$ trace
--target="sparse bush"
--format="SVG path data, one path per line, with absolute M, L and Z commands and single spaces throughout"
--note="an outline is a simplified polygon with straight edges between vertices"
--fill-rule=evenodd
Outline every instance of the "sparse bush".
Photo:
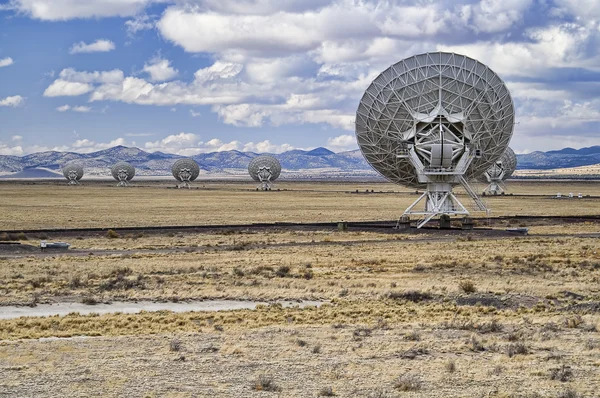
M 213 326 L 216 331 L 220 331 L 220 332 L 224 331 L 224 327 L 223 326 L 219 324 L 216 324 Z
M 319 391 L 319 396 L 325 396 L 327 397 L 336 396 L 336 395 L 333 390 L 332 387 L 328 386 L 329 387 L 325 387 L 321 388 L 320 393 Z
M 141 289 L 145 289 L 144 277 L 141 273 L 135 279 L 131 279 L 124 276 L 125 275 L 120 273 L 115 277 L 110 279 L 100 284 L 97 288 L 101 291 L 122 290 L 127 290 L 136 288 Z
M 445 368 L 448 373 L 454 373 L 456 370 L 456 364 L 454 360 L 448 360 L 450 361 L 446 362 Z
M 291 268 L 288 266 L 281 266 L 277 269 L 276 274 L 279 277 L 286 277 L 290 275 Z
M 170 343 L 169 348 L 171 352 L 179 352 L 182 348 L 182 343 L 179 339 L 175 338 L 170 341 Z
M 254 384 L 254 390 L 259 391 L 264 391 L 277 392 L 281 391 L 281 388 L 277 385 L 274 382 L 272 377 L 264 375 L 259 375 Z
M 598 347 L 598 342 L 594 340 L 590 339 L 588 339 L 585 344 L 585 348 L 589 350 L 592 350 Z
M 300 339 L 297 339 L 296 342 L 297 345 L 301 347 L 305 347 L 308 343 L 304 340 Z
M 577 328 L 584 324 L 584 322 L 583 318 L 579 315 L 573 315 L 575 316 L 568 317 L 563 320 L 563 323 L 566 328 Z
M 475 352 L 478 352 L 485 351 L 485 348 L 482 342 L 474 336 L 472 336 L 470 342 L 470 349 Z
M 555 380 L 563 382 L 566 382 L 570 380 L 573 374 L 571 369 L 570 366 L 567 366 L 563 364 L 558 368 L 554 368 L 550 370 L 550 378 L 551 380 Z
M 312 270 L 308 269 L 306 270 L 305 270 L 303 274 L 303 278 L 309 280 L 313 278 L 314 276 L 314 274 Z
M 78 288 L 82 286 L 81 279 L 79 275 L 75 275 L 71 277 L 69 281 L 69 288 L 74 289 Z
M 507 348 L 507 354 L 509 357 L 513 357 L 515 355 L 525 355 L 529 354 L 529 350 L 527 346 L 522 342 L 518 342 L 513 344 L 509 344 Z
M 362 337 L 366 337 L 371 336 L 372 332 L 372 329 L 367 328 L 363 327 L 361 327 L 354 330 L 353 335 L 355 339 L 359 339 Z
M 421 338 L 418 332 L 414 331 L 411 331 L 411 332 L 404 335 L 404 340 L 411 341 L 419 341 Z
M 83 296 L 81 300 L 82 303 L 88 305 L 94 305 L 98 304 L 98 301 L 92 296 Z
M 319 344 L 315 344 L 317 345 L 313 346 L 312 351 L 313 354 L 317 354 L 321 353 L 321 345 Z
M 404 374 L 395 379 L 393 383 L 394 388 L 400 391 L 417 391 L 422 387 L 422 383 L 419 377 L 415 375 L 408 374 Z
M 106 234 L 106 237 L 110 239 L 116 239 L 120 237 L 120 235 L 115 231 L 111 229 L 109 229 Z
M 463 292 L 468 294 L 472 293 L 476 293 L 477 289 L 475 285 L 472 281 L 468 280 L 464 280 L 459 282 L 459 289 Z
M 345 288 L 341 290 L 339 294 L 339 297 L 346 297 L 348 295 L 349 291 L 349 290 Z
M 401 299 L 413 302 L 418 302 L 430 300 L 433 298 L 430 293 L 410 290 L 403 292 L 389 292 L 387 295 L 388 298 L 393 299 Z
M 378 388 L 366 395 L 366 398 L 392 398 L 395 396 L 383 389 L 379 388 Z
M 406 359 L 415 359 L 417 356 L 426 355 L 430 352 L 426 349 L 427 348 L 422 347 L 412 347 L 401 354 L 401 358 Z
M 558 398 L 581 398 L 582 396 L 576 391 L 570 388 L 567 388 L 567 389 L 560 392 L 559 393 L 557 397 Z

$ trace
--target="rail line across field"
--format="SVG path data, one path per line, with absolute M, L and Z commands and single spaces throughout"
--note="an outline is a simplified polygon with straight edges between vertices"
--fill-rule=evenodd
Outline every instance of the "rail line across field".
M 17 233 L 34 234 L 54 234 L 71 235 L 93 233 L 106 233 L 109 229 L 119 233 L 148 232 L 185 231 L 196 232 L 207 231 L 252 229 L 256 230 L 285 229 L 325 229 L 338 228 L 342 222 L 350 230 L 358 231 L 363 230 L 392 230 L 396 226 L 397 220 L 361 221 L 342 221 L 336 222 L 314 222 L 310 223 L 294 222 L 257 223 L 241 224 L 222 224 L 188 225 L 141 226 L 119 227 L 62 228 L 0 230 L 0 234 L 13 234 Z M 565 223 L 600 222 L 600 215 L 564 216 L 554 216 L 516 215 L 514 216 L 502 216 L 489 218 L 483 217 L 473 217 L 474 221 L 478 222 L 483 226 L 489 223 L 502 222 L 522 222 L 558 221 Z M 433 228 L 426 231 L 437 230 L 441 232 L 448 232 L 448 229 L 441 229 Z M 475 228 L 474 230 L 488 230 L 492 228 Z

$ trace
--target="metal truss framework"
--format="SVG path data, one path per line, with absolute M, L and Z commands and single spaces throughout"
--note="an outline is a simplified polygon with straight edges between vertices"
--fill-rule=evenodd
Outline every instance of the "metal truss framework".
M 280 176 L 281 170 L 281 165 L 278 159 L 269 155 L 262 155 L 252 159 L 248 166 L 248 171 L 252 179 L 261 183 L 257 186 L 257 190 L 262 190 L 264 191 L 271 190 L 273 186 L 273 182 Z
M 178 159 L 173 165 L 172 168 L 172 173 L 176 180 L 179 181 L 178 188 L 186 188 L 191 189 L 191 184 L 199 175 L 200 170 L 199 166 L 193 159 L 189 158 Z
M 119 182 L 117 186 L 121 187 L 129 185 L 129 181 L 131 181 L 135 175 L 135 169 L 130 163 L 124 162 L 117 162 L 111 169 L 111 173 L 113 178 Z
M 79 185 L 79 181 L 84 176 L 84 170 L 82 166 L 78 164 L 71 163 L 64 166 L 62 170 L 64 176 L 67 180 L 69 185 Z
M 478 180 L 489 185 L 487 185 L 483 192 L 488 195 L 500 195 L 506 192 L 506 188 L 504 181 L 509 178 L 510 178 L 516 169 L 517 163 L 517 157 L 513 150 L 509 146 L 507 148 L 500 158 L 489 168 L 484 173 Z
M 452 192 L 452 185 L 462 184 L 481 210 L 486 208 L 465 180 L 480 175 L 502 155 L 511 138 L 514 124 L 514 106 L 507 88 L 500 78 L 485 65 L 471 58 L 451 53 L 436 52 L 417 55 L 403 60 L 393 65 L 378 76 L 367 89 L 362 98 L 356 114 L 356 134 L 358 144 L 367 161 L 381 174 L 392 182 L 415 188 L 426 188 L 427 192 L 404 213 L 424 216 L 427 221 L 437 215 L 446 214 L 469 214 Z M 422 201 L 426 202 L 424 210 L 420 211 L 414 209 Z

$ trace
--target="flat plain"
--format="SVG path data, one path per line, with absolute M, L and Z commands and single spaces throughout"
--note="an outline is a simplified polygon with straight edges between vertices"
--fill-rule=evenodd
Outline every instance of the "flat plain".
M 318 306 L 284 308 L 275 303 L 252 310 L 209 312 L 152 312 L 30 317 L 0 320 L 0 396 L 299 397 L 595 397 L 600 389 L 600 259 L 600 227 L 595 220 L 563 220 L 549 217 L 600 215 L 600 184 L 585 182 L 524 182 L 509 183 L 510 195 L 485 199 L 492 210 L 489 226 L 501 231 L 508 226 L 529 227 L 528 237 L 479 230 L 455 232 L 432 230 L 417 233 L 381 229 L 337 231 L 333 228 L 223 228 L 203 231 L 169 230 L 154 232 L 26 233 L 22 242 L 29 250 L 0 252 L 0 305 L 36 306 L 45 303 L 83 302 L 93 308 L 95 302 L 144 301 L 250 300 L 263 302 L 312 300 L 323 303 Z M 0 183 L 0 229 L 15 233 L 28 229 L 187 225 L 248 224 L 252 223 L 393 220 L 417 197 L 413 191 L 385 183 L 352 183 L 281 182 L 276 192 L 255 192 L 251 182 L 205 182 L 202 189 L 183 191 L 152 183 L 124 190 L 100 182 L 76 188 L 47 184 Z M 35 248 L 43 238 L 69 241 L 73 245 L 69 253 L 41 253 Z M 551 199 L 557 192 L 583 194 L 583 199 Z M 542 219 L 494 219 L 514 215 L 550 216 Z

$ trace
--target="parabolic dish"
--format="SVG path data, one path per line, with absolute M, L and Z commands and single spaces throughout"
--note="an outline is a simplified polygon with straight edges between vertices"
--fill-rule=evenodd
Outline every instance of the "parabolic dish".
M 272 156 L 268 155 L 261 155 L 252 159 L 249 163 L 248 167 L 248 171 L 251 177 L 256 181 L 261 181 L 259 174 L 261 169 L 270 171 L 270 181 L 274 181 L 280 176 L 281 170 L 281 165 L 278 159 Z
M 82 166 L 80 164 L 76 163 L 69 163 L 63 167 L 62 170 L 64 177 L 68 180 L 73 180 L 80 181 L 84 174 L 84 170 Z
M 500 158 L 495 161 L 490 168 L 489 168 L 477 179 L 481 182 L 485 182 L 486 183 L 495 180 L 500 179 L 503 181 L 511 177 L 516 169 L 517 165 L 517 159 L 516 155 L 513 150 L 508 146 L 505 151 Z
M 114 179 L 118 181 L 131 181 L 135 175 L 135 169 L 130 163 L 126 162 L 117 162 L 111 169 L 111 173 Z
M 199 176 L 200 170 L 199 166 L 193 159 L 189 158 L 183 158 L 178 160 L 173 164 L 172 169 L 172 173 L 175 178 L 176 179 L 181 182 L 186 181 L 193 181 Z
M 503 81 L 487 66 L 469 57 L 451 53 L 435 52 L 417 55 L 404 59 L 385 70 L 368 87 L 359 104 L 356 116 L 356 133 L 358 145 L 366 159 L 376 171 L 392 182 L 415 188 L 423 188 L 416 171 L 407 158 L 398 156 L 409 147 L 414 148 L 415 152 L 426 168 L 431 164 L 436 144 L 448 144 L 452 147 L 451 156 L 452 163 L 461 158 L 467 147 L 478 156 L 473 159 L 465 174 L 466 178 L 477 177 L 485 172 L 505 151 L 512 135 L 514 122 L 514 108 L 511 96 Z

